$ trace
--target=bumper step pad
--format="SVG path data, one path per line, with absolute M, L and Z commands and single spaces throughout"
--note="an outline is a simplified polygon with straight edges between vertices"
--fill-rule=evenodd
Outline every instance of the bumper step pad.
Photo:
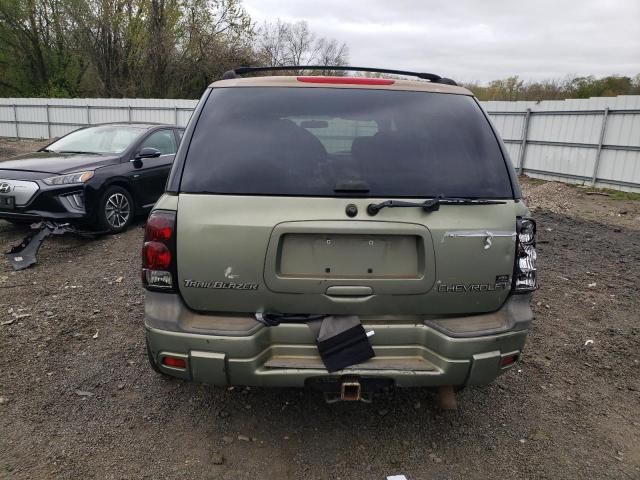
M 305 323 L 313 333 L 323 363 L 327 370 L 332 373 L 364 362 L 376 356 L 358 316 L 316 315 L 283 315 L 264 313 L 256 313 L 256 320 L 268 327 L 276 327 L 282 323 Z

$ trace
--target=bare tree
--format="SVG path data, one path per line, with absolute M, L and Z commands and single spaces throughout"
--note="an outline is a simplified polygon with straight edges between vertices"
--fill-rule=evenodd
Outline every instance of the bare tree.
M 301 65 L 344 66 L 348 65 L 349 52 L 345 43 L 340 43 L 336 40 L 316 36 L 309 28 L 308 24 L 304 21 L 293 23 L 282 22 L 279 18 L 276 22 L 272 23 L 265 22 L 260 30 L 257 48 L 258 55 L 265 64 L 271 66 Z M 334 74 L 338 72 L 328 72 Z
M 257 49 L 263 57 L 263 62 L 269 66 L 283 66 L 288 63 L 287 54 L 287 47 L 289 24 L 284 23 L 279 19 L 273 23 L 265 22 L 260 32 Z
M 315 59 L 316 54 L 315 45 L 315 35 L 309 29 L 307 22 L 300 21 L 293 24 L 289 24 L 286 37 L 287 62 L 294 65 L 310 65 Z
M 317 43 L 316 55 L 317 59 L 316 64 L 323 66 L 347 66 L 349 54 L 347 45 L 344 43 L 339 44 L 337 40 L 334 39 L 328 40 L 324 38 L 320 38 Z M 328 71 L 327 75 L 334 75 L 339 72 L 334 71 Z

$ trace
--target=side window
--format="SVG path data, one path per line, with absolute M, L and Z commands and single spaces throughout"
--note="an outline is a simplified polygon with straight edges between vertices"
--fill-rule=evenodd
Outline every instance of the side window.
M 141 145 L 140 148 L 150 147 L 159 150 L 163 156 L 164 155 L 175 154 L 177 149 L 176 146 L 175 136 L 172 130 L 160 130 L 155 132 L 145 139 Z

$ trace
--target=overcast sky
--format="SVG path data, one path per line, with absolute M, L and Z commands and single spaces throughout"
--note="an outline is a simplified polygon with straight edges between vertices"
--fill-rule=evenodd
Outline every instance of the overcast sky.
M 313 31 L 319 35 L 346 42 L 350 50 L 350 64 L 360 66 L 373 66 L 433 72 L 462 81 L 486 81 L 513 75 L 530 80 L 592 74 L 598 76 L 613 74 L 635 75 L 640 73 L 640 0 L 448 0 L 243 0 L 243 4 L 254 20 L 260 24 L 265 20 L 281 19 L 288 22 L 306 20 Z

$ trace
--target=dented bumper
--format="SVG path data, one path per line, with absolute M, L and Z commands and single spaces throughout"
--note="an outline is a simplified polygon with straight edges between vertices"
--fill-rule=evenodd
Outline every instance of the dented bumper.
M 200 314 L 188 309 L 177 294 L 146 292 L 145 324 L 147 339 L 152 357 L 163 372 L 186 380 L 215 385 L 285 386 L 290 387 L 304 386 L 310 378 L 352 376 L 389 378 L 398 387 L 487 384 L 513 365 L 501 366 L 503 358 L 519 355 L 524 346 L 532 317 L 528 295 L 510 297 L 503 307 L 495 313 L 470 316 L 420 319 L 363 317 L 362 322 L 366 330 L 374 330 L 376 334 L 369 338 L 377 356 L 366 362 L 333 374 L 328 373 L 321 361 L 312 332 L 305 324 L 282 324 L 276 327 L 266 327 L 247 315 L 222 315 Z M 163 365 L 164 356 L 185 358 L 187 368 L 177 368 Z

